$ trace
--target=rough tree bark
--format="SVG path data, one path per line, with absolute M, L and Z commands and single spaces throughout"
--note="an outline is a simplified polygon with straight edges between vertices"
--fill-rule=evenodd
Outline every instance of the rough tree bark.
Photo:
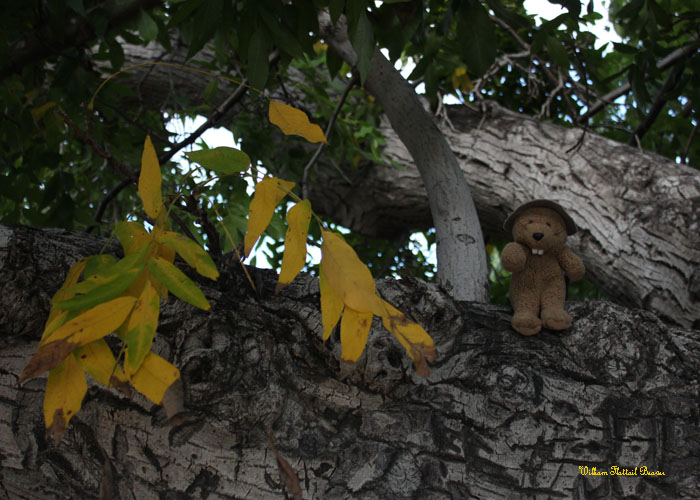
M 570 241 L 585 260 L 588 278 L 620 304 L 646 308 L 682 326 L 700 328 L 700 173 L 655 154 L 646 153 L 588 132 L 580 149 L 568 152 L 579 140 L 583 131 L 550 124 L 508 111 L 492 103 L 486 103 L 486 116 L 463 106 L 447 106 L 447 114 L 454 129 L 444 120 L 439 125 L 469 182 L 483 232 L 487 235 L 503 236 L 502 225 L 507 215 L 522 202 L 541 197 L 560 201 L 571 213 L 582 231 Z M 424 230 L 432 226 L 430 208 L 423 183 L 410 155 L 387 122 L 381 130 L 387 141 L 386 156 L 404 166 L 400 170 L 376 165 L 363 165 L 360 170 L 348 168 L 343 177 L 321 157 L 310 195 L 314 210 L 351 229 L 370 236 L 391 237 L 400 232 Z M 208 80 L 193 74 L 184 79 L 163 66 L 138 71 L 133 81 L 139 82 L 143 105 L 163 104 L 164 88 L 198 99 Z M 163 52 L 154 44 L 147 49 L 126 45 L 125 52 L 128 64 L 158 59 Z M 168 55 L 171 61 L 184 61 L 185 46 Z M 207 60 L 207 52 L 197 56 Z
M 569 303 L 575 326 L 570 331 L 525 338 L 510 329 L 508 308 L 453 301 L 435 287 L 416 281 L 381 281 L 379 292 L 426 327 L 436 340 L 438 358 L 428 379 L 418 378 L 398 344 L 375 321 L 366 352 L 355 366 L 340 364 L 337 334 L 322 344 L 317 280 L 304 274 L 278 296 L 272 294 L 276 276 L 271 271 L 251 270 L 261 289 L 259 298 L 252 293 L 238 265 L 224 257 L 218 282 L 202 283 L 213 310 L 202 312 L 176 300 L 163 307 L 156 350 L 181 368 L 189 422 L 173 429 L 163 426 L 162 412 L 138 395 L 131 397 L 93 385 L 57 448 L 45 439 L 41 409 L 45 379 L 34 379 L 18 389 L 16 379 L 37 344 L 52 296 L 73 260 L 99 251 L 105 241 L 79 233 L 0 225 L 0 279 L 4 285 L 0 310 L 0 496 L 13 499 L 97 498 L 100 484 L 120 499 L 191 498 L 226 499 L 285 498 L 274 457 L 267 445 L 268 427 L 279 450 L 297 472 L 306 499 L 467 498 L 697 498 L 700 494 L 700 442 L 697 423 L 700 412 L 700 334 L 666 325 L 650 312 L 626 309 L 608 302 Z M 610 472 L 615 465 L 638 475 L 591 475 L 592 470 Z M 664 476 L 640 475 L 642 465 Z

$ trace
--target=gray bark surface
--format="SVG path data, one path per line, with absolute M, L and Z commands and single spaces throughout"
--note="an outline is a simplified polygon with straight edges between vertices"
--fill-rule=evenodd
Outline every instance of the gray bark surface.
M 382 281 L 378 287 L 381 294 L 432 333 L 439 354 L 429 378 L 419 378 L 397 342 L 375 320 L 366 351 L 355 366 L 340 363 L 337 332 L 322 344 L 317 280 L 304 274 L 278 296 L 274 296 L 275 272 L 250 269 L 262 292 L 256 298 L 237 264 L 226 257 L 219 262 L 220 280 L 200 282 L 213 307 L 206 313 L 174 299 L 163 306 L 155 350 L 181 368 L 188 419 L 176 428 L 165 426 L 163 412 L 136 393 L 130 398 L 115 390 L 91 385 L 81 411 L 72 419 L 61 443 L 55 448 L 45 436 L 41 406 L 46 377 L 16 387 L 18 375 L 34 351 L 48 313 L 50 297 L 60 285 L 70 264 L 79 258 L 99 251 L 105 241 L 79 233 L 0 225 L 0 279 L 3 284 L 0 312 L 0 498 L 20 499 L 97 498 L 100 485 L 116 499 L 266 499 L 285 498 L 275 460 L 266 440 L 269 427 L 277 448 L 297 472 L 304 497 L 310 499 L 624 498 L 700 498 L 699 380 L 700 338 L 698 332 L 667 326 L 651 313 L 606 302 L 567 303 L 575 325 L 567 332 L 524 338 L 511 329 L 509 308 L 453 301 L 436 287 L 416 281 Z M 657 476 L 581 475 L 579 466 L 610 472 L 613 467 L 664 472 Z

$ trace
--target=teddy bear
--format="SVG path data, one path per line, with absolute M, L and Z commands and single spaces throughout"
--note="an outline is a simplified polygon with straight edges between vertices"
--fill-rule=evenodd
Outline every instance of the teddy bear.
M 501 257 L 503 268 L 512 273 L 510 288 L 510 300 L 514 310 L 512 321 L 513 328 L 523 335 L 533 335 L 539 332 L 543 326 L 552 330 L 565 330 L 571 326 L 571 317 L 564 309 L 566 294 L 566 286 L 564 272 L 572 282 L 584 277 L 585 269 L 582 260 L 570 249 L 565 244 L 568 236 L 574 234 L 577 230 L 575 223 L 560 205 L 552 201 L 539 199 L 526 203 L 517 208 L 504 222 L 504 230 L 511 232 L 515 241 L 507 244 L 503 250 Z

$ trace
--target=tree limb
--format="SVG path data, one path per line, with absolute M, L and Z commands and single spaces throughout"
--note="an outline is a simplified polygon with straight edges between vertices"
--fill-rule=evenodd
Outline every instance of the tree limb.
M 461 173 L 456 159 L 445 138 L 419 100 L 414 90 L 384 56 L 376 49 L 365 82 L 365 88 L 377 98 L 395 131 L 410 152 L 425 184 L 437 238 L 438 282 L 457 300 L 489 301 L 486 259 L 483 237 L 474 205 L 466 179 Z M 319 24 L 323 35 L 334 50 L 352 67 L 357 63 L 357 56 L 348 38 L 344 17 L 333 27 L 328 12 L 319 12 Z

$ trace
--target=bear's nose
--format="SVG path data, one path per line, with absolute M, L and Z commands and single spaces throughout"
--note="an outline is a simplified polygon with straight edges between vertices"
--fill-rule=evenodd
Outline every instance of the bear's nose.
M 538 241 L 542 239 L 544 237 L 544 233 L 539 232 L 537 233 L 533 233 L 533 238 Z

